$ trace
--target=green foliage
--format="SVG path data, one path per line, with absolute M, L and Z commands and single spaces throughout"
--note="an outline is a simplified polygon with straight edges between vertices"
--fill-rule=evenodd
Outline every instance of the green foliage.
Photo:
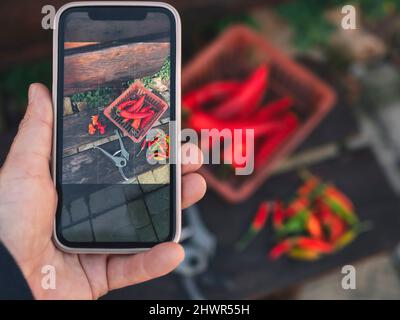
M 359 5 L 366 17 L 373 20 L 382 18 L 386 16 L 390 13 L 395 11 L 399 11 L 400 7 L 400 0 L 354 0 L 353 2 Z
M 336 6 L 345 1 L 337 1 L 327 0 L 323 1 L 317 0 L 300 0 L 298 1 L 293 1 L 281 4 L 277 7 L 277 11 L 292 27 L 295 33 L 295 38 L 294 40 L 297 47 L 302 50 L 306 50 L 314 46 L 322 46 L 327 44 L 328 37 L 335 28 L 332 24 L 325 19 L 324 15 L 325 9 Z
M 161 78 L 162 82 L 167 81 L 170 79 L 170 57 L 168 56 L 164 61 L 162 66 L 158 72 L 152 75 L 147 76 L 140 79 L 146 88 L 151 88 L 151 85 L 153 81 L 153 79 L 157 78 Z M 132 80 L 131 83 L 133 82 Z
M 104 107 L 110 104 L 117 96 L 111 88 L 105 87 L 101 87 L 96 89 L 88 91 L 81 93 L 77 93 L 71 96 L 71 102 L 86 102 L 89 108 L 95 108 Z
M 355 5 L 361 8 L 363 14 L 370 20 L 380 19 L 386 16 L 391 12 L 400 10 L 400 0 L 312 0 L 297 0 L 283 3 L 277 6 L 277 11 L 292 27 L 295 33 L 295 44 L 299 49 L 304 50 L 314 47 L 323 46 L 327 45 L 330 34 L 335 30 L 335 26 L 325 19 L 324 13 L 329 9 L 349 4 Z

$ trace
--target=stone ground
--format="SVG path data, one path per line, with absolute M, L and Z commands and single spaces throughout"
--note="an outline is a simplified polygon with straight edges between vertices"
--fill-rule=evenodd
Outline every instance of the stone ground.
M 120 242 L 129 241 L 152 242 L 165 239 L 169 234 L 169 204 L 170 200 L 169 191 L 169 165 L 165 165 L 142 174 L 128 184 L 122 184 L 112 185 L 75 200 L 62 211 L 61 218 L 64 237 L 68 240 L 82 242 L 90 241 L 105 242 L 109 241 Z
M 356 289 L 352 290 L 344 290 L 341 286 L 342 277 L 344 276 L 339 268 L 335 271 L 329 274 L 314 280 L 308 281 L 301 289 L 296 296 L 297 299 L 315 299 L 319 300 L 332 299 L 338 300 L 383 299 L 395 300 L 400 299 L 400 290 L 399 265 L 393 257 L 393 255 L 387 254 L 382 254 L 369 258 L 354 265 L 356 271 Z

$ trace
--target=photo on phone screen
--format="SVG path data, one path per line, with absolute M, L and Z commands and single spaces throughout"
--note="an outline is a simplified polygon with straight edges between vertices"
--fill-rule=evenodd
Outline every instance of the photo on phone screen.
M 60 17 L 58 31 L 58 70 L 56 183 L 59 195 L 59 206 L 57 215 L 56 236 L 60 243 L 71 248 L 145 248 L 161 242 L 173 240 L 175 231 L 175 183 L 174 179 L 175 165 L 169 163 L 171 142 L 170 121 L 175 120 L 175 106 L 176 22 L 171 11 L 161 7 L 113 7 L 76 7 L 65 10 Z

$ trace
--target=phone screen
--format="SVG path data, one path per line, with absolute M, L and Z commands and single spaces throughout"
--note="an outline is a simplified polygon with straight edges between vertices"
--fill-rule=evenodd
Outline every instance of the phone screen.
M 58 77 L 56 172 L 56 181 L 59 197 L 59 203 L 56 222 L 56 236 L 61 243 L 71 248 L 144 248 L 173 239 L 175 220 L 175 165 L 169 163 L 171 135 L 169 123 L 175 119 L 175 96 L 176 30 L 175 19 L 169 10 L 159 7 L 125 7 L 82 7 L 70 8 L 63 12 L 59 20 L 58 37 Z

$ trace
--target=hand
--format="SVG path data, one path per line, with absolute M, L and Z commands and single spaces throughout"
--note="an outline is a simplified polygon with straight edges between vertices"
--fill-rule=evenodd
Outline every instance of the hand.
M 29 90 L 29 104 L 7 158 L 0 172 L 0 239 L 11 253 L 20 267 L 36 299 L 95 299 L 112 290 L 152 279 L 166 274 L 173 270 L 184 259 L 184 252 L 181 246 L 175 243 L 162 243 L 146 252 L 134 255 L 67 254 L 57 249 L 52 242 L 52 231 L 57 201 L 57 195 L 51 177 L 49 166 L 52 142 L 53 115 L 51 98 L 48 91 L 42 84 L 32 84 Z M 182 167 L 182 206 L 187 207 L 202 198 L 206 189 L 205 180 L 198 174 L 193 172 L 200 168 L 201 159 L 198 165 L 186 165 Z M 43 290 L 41 284 L 43 275 L 40 271 L 44 265 L 53 265 L 56 271 L 56 290 Z M 183 148 L 195 148 L 193 145 L 184 145 Z

